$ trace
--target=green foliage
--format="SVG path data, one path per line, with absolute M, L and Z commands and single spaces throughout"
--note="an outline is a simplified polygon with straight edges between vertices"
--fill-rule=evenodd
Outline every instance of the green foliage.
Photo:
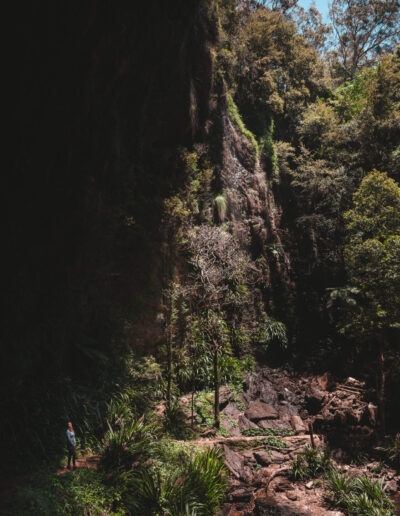
M 209 194 L 212 177 L 212 170 L 207 162 L 202 162 L 196 152 L 191 152 L 184 148 L 179 150 L 177 161 L 180 168 L 185 179 L 183 185 L 177 193 L 164 200 L 164 211 L 163 218 L 169 232 L 171 243 L 177 247 L 185 242 L 185 233 L 187 229 L 197 219 L 212 218 L 208 212 L 205 204 L 205 200 Z
M 328 449 L 320 450 L 316 450 L 309 447 L 306 447 L 303 451 L 298 454 L 296 458 L 292 463 L 291 468 L 291 475 L 294 480 L 303 480 L 317 477 L 330 469 L 330 453 Z
M 215 205 L 218 216 L 219 222 L 224 222 L 226 217 L 227 211 L 227 201 L 224 195 L 220 194 L 221 195 L 216 196 L 214 200 L 214 205 Z
M 362 516 L 368 516 L 372 515 L 381 516 L 391 516 L 393 513 L 394 505 L 385 491 L 385 487 L 382 480 L 375 481 L 365 476 L 355 478 L 351 478 L 338 470 L 332 469 L 327 474 L 327 486 L 333 504 L 347 513 Z
M 387 460 L 397 467 L 397 469 L 400 469 L 400 433 L 397 433 L 394 437 L 387 439 L 385 444 L 376 448 L 379 451 L 383 453 Z
M 274 436 L 269 436 L 262 440 L 263 445 L 267 447 L 271 447 L 275 448 L 284 449 L 289 448 L 288 444 L 278 437 Z
M 400 253 L 400 187 L 385 174 L 373 170 L 362 182 L 354 197 L 354 208 L 346 213 L 348 240 L 344 255 L 346 268 L 351 286 L 358 290 L 352 310 L 349 305 L 347 320 L 343 326 L 344 331 L 348 331 L 357 338 L 375 338 L 380 335 L 384 338 L 385 333 L 391 328 L 400 327 L 400 266 L 398 260 Z
M 270 317 L 265 314 L 263 316 L 263 320 L 261 320 L 258 327 L 257 332 L 254 337 L 255 342 L 266 350 L 273 344 L 278 344 L 281 348 L 286 348 L 288 343 L 286 327 L 282 322 L 277 321 L 271 317 Z
M 213 418 L 213 412 L 214 394 L 211 392 L 202 392 L 197 395 L 195 406 L 195 410 L 199 417 L 199 422 L 206 425 L 207 427 L 211 427 L 214 421 Z
M 187 462 L 181 470 L 172 473 L 168 478 L 164 479 L 159 475 L 154 475 L 146 470 L 142 470 L 137 474 L 133 475 L 131 483 L 131 494 L 129 498 L 128 506 L 131 511 L 152 515 L 162 515 L 166 513 L 172 516 L 183 516 L 191 514 L 213 516 L 217 512 L 227 487 L 226 472 L 220 452 L 216 450 L 207 450 L 196 455 Z
M 279 436 L 283 437 L 295 435 L 294 431 L 289 429 L 267 428 L 251 428 L 242 431 L 242 434 L 246 436 Z
M 28 484 L 18 490 L 10 506 L 6 508 L 5 514 L 32 515 L 41 515 L 46 516 L 87 514 L 94 515 L 110 515 L 121 516 L 127 512 L 121 507 L 121 489 L 116 485 L 109 485 L 104 475 L 94 470 L 86 469 L 79 470 L 59 477 L 46 473 L 38 473 Z
M 163 427 L 166 433 L 178 439 L 181 439 L 188 435 L 188 430 L 186 427 L 186 416 L 179 404 L 178 400 L 174 400 L 170 406 L 171 407 L 166 406 L 164 418 L 163 423 Z
M 277 153 L 275 145 L 273 139 L 274 125 L 274 121 L 272 117 L 270 117 L 265 129 L 263 137 L 261 139 L 261 145 L 266 167 L 266 171 L 269 177 L 271 177 L 274 181 L 278 181 L 279 177 L 279 171 Z
M 251 143 L 253 147 L 254 153 L 254 164 L 256 164 L 258 160 L 259 156 L 259 146 L 254 135 L 251 131 L 247 129 L 241 117 L 238 109 L 231 95 L 229 93 L 227 96 L 227 102 L 228 112 L 230 116 L 232 121 L 240 131 L 242 135 L 248 139 Z
M 105 435 L 103 440 L 104 444 L 103 450 L 101 454 L 100 467 L 109 472 L 114 471 L 124 471 L 129 470 L 134 462 L 148 456 L 151 445 L 154 439 L 154 430 L 152 426 L 145 423 L 141 420 L 132 421 L 128 420 L 123 420 L 115 427 L 109 425 L 109 429 Z

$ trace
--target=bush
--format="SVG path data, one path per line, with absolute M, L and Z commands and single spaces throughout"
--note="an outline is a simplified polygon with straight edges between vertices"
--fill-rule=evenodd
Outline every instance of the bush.
M 194 456 L 183 468 L 176 471 L 165 478 L 161 476 L 160 472 L 142 469 L 137 473 L 132 473 L 131 486 L 127 504 L 130 511 L 150 515 L 160 515 L 167 514 L 173 516 L 181 516 L 194 514 L 200 516 L 212 516 L 217 513 L 227 486 L 226 472 L 220 451 L 216 450 L 208 450 Z
M 385 456 L 396 468 L 400 469 L 400 432 L 394 437 L 389 439 L 384 446 L 377 447 L 377 450 L 383 452 Z
M 184 412 L 180 406 L 177 400 L 174 400 L 169 408 L 166 407 L 165 413 L 163 421 L 163 427 L 166 432 L 171 435 L 178 439 L 185 438 L 189 430 L 186 426 L 186 416 Z
M 94 470 L 82 469 L 61 477 L 56 477 L 50 474 L 44 473 L 35 475 L 30 483 L 17 491 L 12 504 L 1 514 L 20 515 L 41 515 L 45 516 L 86 514 L 95 515 L 120 515 L 125 514 L 124 510 L 118 507 L 121 494 L 118 487 L 107 485 L 102 474 Z
M 106 471 L 126 471 L 130 469 L 135 461 L 143 459 L 148 456 L 153 440 L 153 428 L 140 420 L 130 422 L 122 422 L 119 426 L 115 427 L 109 425 L 109 429 L 104 438 L 104 447 L 101 454 L 100 467 Z
M 291 467 L 291 475 L 294 480 L 303 480 L 313 478 L 315 478 L 329 469 L 330 465 L 330 454 L 329 450 L 325 449 L 323 451 L 319 450 L 315 450 L 307 446 L 303 451 L 298 454 Z

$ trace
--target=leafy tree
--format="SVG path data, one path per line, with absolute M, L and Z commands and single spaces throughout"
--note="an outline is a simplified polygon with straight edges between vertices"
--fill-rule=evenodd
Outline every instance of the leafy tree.
M 247 260 L 245 255 L 240 249 L 233 236 L 219 227 L 203 225 L 188 233 L 187 247 L 191 255 L 190 259 L 192 270 L 186 290 L 191 299 L 213 358 L 214 394 L 214 409 L 215 425 L 218 429 L 220 424 L 219 409 L 220 365 L 219 359 L 229 341 L 229 331 L 224 315 L 224 311 L 237 302 L 244 295 L 243 286 L 247 265 Z
M 336 48 L 334 52 L 337 72 L 340 78 L 346 80 L 353 79 L 356 73 L 364 66 L 376 62 L 377 58 L 384 53 L 395 49 L 400 40 L 400 0 L 333 0 L 330 11 L 330 15 L 332 22 Z
M 354 207 L 346 213 L 348 242 L 345 247 L 344 258 L 350 286 L 353 290 L 347 292 L 354 295 L 343 322 L 343 330 L 357 340 L 366 343 L 372 343 L 377 349 L 380 379 L 379 397 L 380 409 L 380 422 L 382 433 L 385 427 L 385 381 L 387 372 L 385 366 L 386 356 L 400 352 L 395 339 L 400 327 L 400 187 L 384 173 L 373 170 L 362 182 L 354 197 Z
M 242 23 L 237 23 L 235 36 L 219 51 L 219 64 L 224 76 L 235 90 L 235 99 L 248 126 L 261 139 L 267 132 L 271 130 L 271 118 L 274 118 L 278 137 L 295 123 L 299 115 L 308 103 L 324 93 L 326 89 L 324 75 L 323 64 L 316 51 L 304 37 L 297 33 L 296 25 L 285 17 L 281 10 L 271 10 L 263 6 L 243 16 Z

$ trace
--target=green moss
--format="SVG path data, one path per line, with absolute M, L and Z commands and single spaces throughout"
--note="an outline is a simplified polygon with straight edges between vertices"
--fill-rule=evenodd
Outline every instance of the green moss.
M 228 112 L 230 117 L 232 121 L 240 131 L 242 135 L 248 139 L 252 144 L 254 151 L 254 159 L 256 165 L 259 157 L 259 146 L 253 133 L 248 129 L 246 127 L 241 117 L 237 107 L 231 95 L 229 93 L 227 96 L 227 102 Z

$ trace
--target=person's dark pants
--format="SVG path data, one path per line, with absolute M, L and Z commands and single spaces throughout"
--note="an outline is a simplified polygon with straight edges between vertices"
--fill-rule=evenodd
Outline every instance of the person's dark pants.
M 68 468 L 70 468 L 71 461 L 71 457 L 74 469 L 76 466 L 76 448 L 73 446 L 69 446 L 68 449 Z

